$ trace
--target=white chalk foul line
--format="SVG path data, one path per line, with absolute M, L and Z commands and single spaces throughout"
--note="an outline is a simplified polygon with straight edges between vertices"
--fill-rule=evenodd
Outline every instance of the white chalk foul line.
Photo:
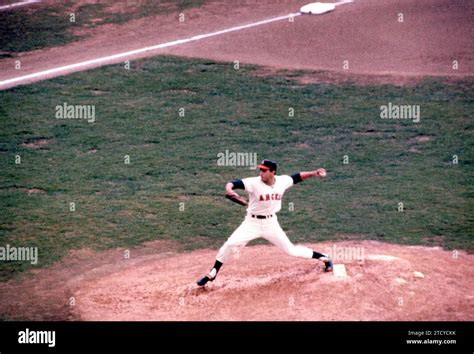
M 0 6 L 0 10 L 10 9 L 16 7 L 23 6 L 25 5 L 34 3 L 41 2 L 41 0 L 26 0 L 26 1 L 15 3 L 8 5 Z
M 352 0 L 345 0 L 341 1 L 333 4 L 336 6 L 339 6 L 344 4 L 351 3 L 354 1 Z
M 2 81 L 0 81 L 0 87 L 27 80 L 58 73 L 69 70 L 96 64 L 103 63 L 126 57 L 151 51 L 179 45 L 219 35 L 241 30 L 266 24 L 287 19 L 301 15 L 301 13 L 294 13 L 287 15 L 260 21 L 253 23 L 234 27 L 210 33 L 198 35 L 188 38 L 173 41 L 156 45 L 125 52 L 72 64 L 30 74 Z

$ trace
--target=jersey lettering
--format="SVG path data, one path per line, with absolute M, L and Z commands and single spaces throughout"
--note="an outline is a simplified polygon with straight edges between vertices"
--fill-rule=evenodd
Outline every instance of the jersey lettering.
M 245 189 L 249 195 L 249 205 L 246 211 L 251 214 L 264 215 L 268 215 L 276 213 L 281 209 L 281 201 L 286 190 L 294 184 L 292 177 L 285 175 L 275 176 L 275 185 L 269 186 L 262 182 L 260 177 L 254 177 L 246 178 L 242 180 L 245 186 Z
M 281 195 L 277 193 L 272 193 L 274 194 L 270 194 L 260 195 L 259 197 L 259 201 L 279 200 L 281 200 Z

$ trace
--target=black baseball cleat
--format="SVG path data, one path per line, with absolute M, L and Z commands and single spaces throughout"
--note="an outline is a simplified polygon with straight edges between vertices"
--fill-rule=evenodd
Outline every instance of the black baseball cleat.
M 215 277 L 213 278 L 209 277 L 209 275 L 207 275 L 203 277 L 197 281 L 197 285 L 202 286 L 204 286 L 207 282 L 212 281 L 210 282 L 214 281 Z
M 329 272 L 333 270 L 333 264 L 329 256 L 324 256 L 319 258 L 320 261 L 324 262 L 325 267 L 324 270 L 325 272 Z
M 327 272 L 331 272 L 333 269 L 333 264 L 331 260 L 328 260 L 323 263 L 325 263 L 325 267 L 324 271 Z

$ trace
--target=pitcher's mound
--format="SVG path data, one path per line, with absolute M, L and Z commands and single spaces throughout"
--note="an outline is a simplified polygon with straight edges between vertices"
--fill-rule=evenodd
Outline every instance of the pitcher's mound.
M 334 251 L 335 264 L 344 264 L 347 273 L 347 277 L 336 277 L 331 273 L 324 273 L 321 262 L 289 257 L 271 245 L 262 245 L 244 248 L 240 255 L 224 265 L 216 280 L 202 288 L 196 286 L 196 280 L 207 272 L 214 261 L 216 250 L 204 250 L 183 254 L 149 255 L 127 260 L 128 265 L 119 267 L 114 271 L 109 265 L 93 270 L 98 276 L 88 276 L 88 282 L 84 281 L 84 274 L 69 281 L 76 303 L 73 309 L 74 317 L 83 320 L 239 320 L 436 320 L 474 320 L 474 284 L 474 256 L 461 252 L 455 257 L 453 253 L 436 248 L 399 246 L 368 241 L 315 244 L 308 246 L 321 252 Z M 415 277 L 414 272 L 423 273 L 423 278 Z

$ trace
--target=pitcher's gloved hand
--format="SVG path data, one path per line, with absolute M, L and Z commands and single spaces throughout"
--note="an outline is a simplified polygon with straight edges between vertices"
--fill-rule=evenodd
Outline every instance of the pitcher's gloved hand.
M 225 196 L 228 199 L 236 203 L 247 207 L 248 203 L 246 199 L 240 196 L 236 193 L 226 193 Z

